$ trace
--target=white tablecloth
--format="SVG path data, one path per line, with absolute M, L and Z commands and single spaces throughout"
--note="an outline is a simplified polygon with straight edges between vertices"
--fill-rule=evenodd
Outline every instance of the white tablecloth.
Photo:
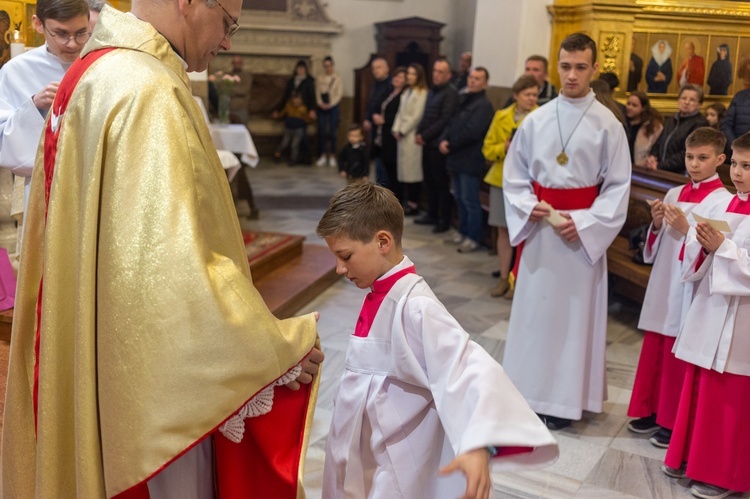
M 215 145 L 217 149 L 230 151 L 241 155 L 241 161 L 253 167 L 257 166 L 259 161 L 258 154 L 250 134 L 246 126 L 241 124 L 209 124 L 209 129 Z

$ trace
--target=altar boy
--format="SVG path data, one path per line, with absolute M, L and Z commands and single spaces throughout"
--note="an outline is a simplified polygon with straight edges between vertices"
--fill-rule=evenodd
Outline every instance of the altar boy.
M 640 418 L 629 422 L 628 430 L 645 434 L 656 432 L 650 440 L 654 446 L 666 448 L 670 440 L 687 363 L 675 358 L 672 349 L 682 321 L 692 298 L 693 285 L 681 283 L 682 264 L 685 259 L 685 238 L 690 227 L 687 216 L 696 206 L 709 205 L 732 197 L 715 171 L 725 160 L 724 149 L 726 140 L 722 133 L 709 127 L 702 127 L 693 131 L 686 140 L 685 166 L 691 180 L 687 185 L 675 187 L 668 191 L 663 201 L 657 200 L 651 206 L 652 221 L 647 242 L 644 248 L 644 262 L 653 264 L 638 327 L 644 331 L 644 339 L 629 408 L 628 416 Z
M 326 449 L 323 494 L 327 499 L 350 497 L 376 497 L 420 499 L 467 497 L 486 498 L 491 494 L 490 462 L 494 470 L 519 469 L 553 463 L 558 455 L 557 443 L 495 361 L 473 341 L 439 301 L 402 251 L 403 209 L 391 191 L 368 182 L 353 183 L 335 195 L 316 230 L 337 258 L 337 273 L 344 275 L 360 289 L 369 289 L 347 350 L 344 374 L 339 387 Z
M 662 471 L 673 477 L 687 476 L 694 481 L 691 490 L 694 496 L 705 498 L 722 498 L 738 492 L 750 492 L 750 433 L 747 420 L 750 409 L 750 218 L 750 135 L 746 134 L 732 142 L 731 178 L 737 190 L 736 197 L 694 210 L 694 214 L 727 223 L 726 234 L 703 221 L 689 231 L 685 251 L 695 256 L 686 262 L 682 279 L 696 284 L 696 292 L 675 345 L 675 356 L 688 363 L 672 438 Z

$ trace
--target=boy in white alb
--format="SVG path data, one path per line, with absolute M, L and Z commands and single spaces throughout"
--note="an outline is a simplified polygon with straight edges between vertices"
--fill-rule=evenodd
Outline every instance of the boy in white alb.
M 491 492 L 489 463 L 497 471 L 552 464 L 559 454 L 555 440 L 503 372 L 502 368 L 466 333 L 417 274 L 411 261 L 402 254 L 403 208 L 391 192 L 369 182 L 353 183 L 335 195 L 316 230 L 337 258 L 337 271 L 362 289 L 369 289 L 347 351 L 345 371 L 339 387 L 326 449 L 323 495 L 326 499 L 357 498 L 487 498 Z
M 686 140 L 685 166 L 692 182 L 670 189 L 662 200 L 656 200 L 651 206 L 652 222 L 644 252 L 644 261 L 653 264 L 638 327 L 644 331 L 644 339 L 628 412 L 629 416 L 639 418 L 628 423 L 628 429 L 636 433 L 651 433 L 658 430 L 651 438 L 651 443 L 658 447 L 666 448 L 669 444 L 685 373 L 686 363 L 675 358 L 671 350 L 692 297 L 694 286 L 681 283 L 682 264 L 695 255 L 685 255 L 685 238 L 690 227 L 687 216 L 699 205 L 709 205 L 732 197 L 715 171 L 723 163 L 726 140 L 722 133 L 709 127 L 701 127 L 692 132 Z
M 675 477 L 687 476 L 694 481 L 690 492 L 700 498 L 724 498 L 734 493 L 750 491 L 750 427 L 747 420 L 750 409 L 750 215 L 750 135 L 746 134 L 733 142 L 730 176 L 738 192 L 733 198 L 697 209 L 693 213 L 709 219 L 727 222 L 729 231 L 724 234 L 704 221 L 689 230 L 686 245 L 686 254 L 696 255 L 690 260 L 686 258 L 683 279 L 696 285 L 695 294 L 674 347 L 676 357 L 688 363 L 671 442 L 668 449 L 663 470 L 667 475 Z

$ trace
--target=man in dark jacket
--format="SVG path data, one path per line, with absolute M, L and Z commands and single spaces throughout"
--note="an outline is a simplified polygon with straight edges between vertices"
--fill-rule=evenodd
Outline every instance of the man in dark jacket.
M 709 126 L 708 122 L 699 111 L 705 94 L 700 86 L 693 84 L 686 84 L 680 90 L 678 97 L 678 113 L 665 121 L 663 131 L 652 148 L 651 153 L 647 160 L 646 168 L 667 170 L 682 174 L 686 173 L 685 164 L 685 141 L 691 132 L 700 127 Z
M 374 144 L 374 138 L 376 127 L 373 127 L 373 114 L 379 114 L 381 111 L 381 106 L 384 100 L 388 97 L 392 90 L 389 63 L 382 57 L 378 56 L 371 61 L 371 69 L 373 77 L 373 85 L 370 92 L 364 119 L 362 125 L 365 134 L 370 134 L 370 145 Z M 381 158 L 377 156 L 375 158 L 376 178 L 379 182 L 389 177 Z
M 428 94 L 423 117 L 417 128 L 416 143 L 423 146 L 422 163 L 424 179 L 428 202 L 428 208 L 426 216 L 414 220 L 417 224 L 434 225 L 433 232 L 439 233 L 448 231 L 450 227 L 452 204 L 445 156 L 439 150 L 440 137 L 445 129 L 458 104 L 458 93 L 450 83 L 452 74 L 449 63 L 444 59 L 439 59 L 434 63 L 432 77 L 433 85 Z
M 734 95 L 721 126 L 721 130 L 725 135 L 727 139 L 727 151 L 728 149 L 727 162 L 731 157 L 731 148 L 729 147 L 734 140 L 739 137 L 750 131 L 750 89 L 744 89 Z
M 481 181 L 486 172 L 485 158 L 482 153 L 483 142 L 494 115 L 494 108 L 485 95 L 489 77 L 488 71 L 482 67 L 478 67 L 471 71 L 467 79 L 466 93 L 462 95 L 458 108 L 441 137 L 439 148 L 440 152 L 446 155 L 446 166 L 451 175 L 451 180 L 459 215 L 459 234 L 454 240 L 459 246 L 458 251 L 462 253 L 472 252 L 479 248 L 483 233 L 482 210 L 479 197 Z

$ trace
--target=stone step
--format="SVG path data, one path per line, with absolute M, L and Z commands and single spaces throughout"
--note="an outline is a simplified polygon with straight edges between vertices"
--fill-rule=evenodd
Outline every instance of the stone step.
M 301 256 L 303 250 L 304 236 L 274 233 L 264 233 L 242 232 L 246 244 L 253 244 L 248 249 L 248 259 L 254 282 L 260 280 L 277 268 Z
M 325 246 L 305 244 L 300 256 L 288 261 L 261 278 L 257 279 L 253 273 L 254 284 L 273 314 L 280 319 L 288 318 L 330 286 L 339 278 L 335 271 L 335 258 Z

